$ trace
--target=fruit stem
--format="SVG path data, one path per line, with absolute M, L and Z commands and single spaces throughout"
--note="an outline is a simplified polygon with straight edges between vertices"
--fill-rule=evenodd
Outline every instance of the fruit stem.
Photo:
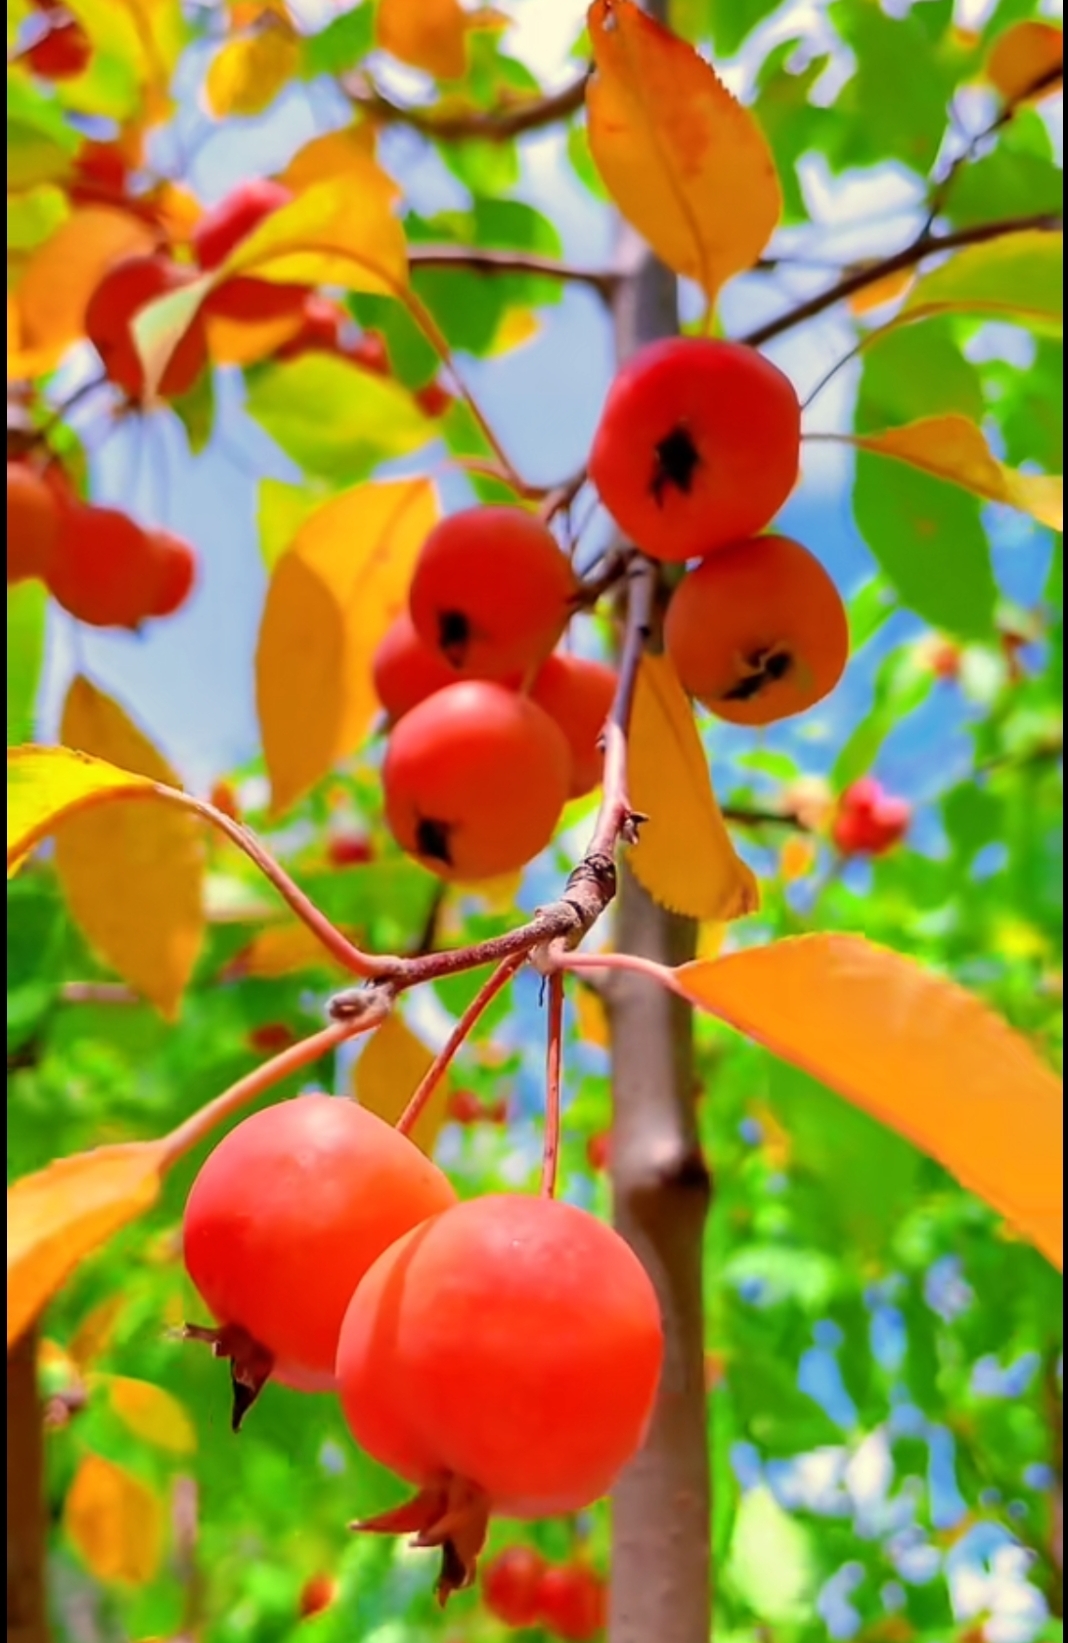
M 395 1127 L 400 1134 L 409 1135 L 435 1091 L 450 1063 L 480 1017 L 493 999 L 509 981 L 525 960 L 525 950 L 510 955 L 502 961 L 483 985 L 462 1014 L 447 1041 L 424 1076 L 397 1122 Z
M 620 970 L 642 975 L 684 998 L 688 996 L 678 980 L 675 969 L 638 955 L 620 952 L 612 953 L 571 953 L 554 951 L 549 961 L 550 973 L 565 971 L 583 973 L 599 970 Z
M 283 1079 L 316 1061 L 348 1039 L 378 1026 L 388 1011 L 389 999 L 383 994 L 378 1008 L 370 1008 L 357 1020 L 338 1021 L 281 1052 L 238 1081 L 187 1119 L 164 1139 L 164 1169 L 169 1168 L 196 1146 L 220 1123 L 263 1094 Z
M 548 1018 L 544 1147 L 540 1192 L 543 1197 L 552 1198 L 555 1193 L 559 1156 L 561 1124 L 561 1089 L 564 985 L 562 972 L 556 970 L 548 978 Z
M 627 569 L 628 589 L 627 622 L 620 659 L 616 691 L 604 733 L 605 751 L 602 799 L 588 856 L 613 856 L 618 838 L 634 843 L 639 818 L 631 811 L 627 791 L 627 738 L 640 663 L 651 629 L 655 584 L 655 567 L 644 556 L 636 554 Z

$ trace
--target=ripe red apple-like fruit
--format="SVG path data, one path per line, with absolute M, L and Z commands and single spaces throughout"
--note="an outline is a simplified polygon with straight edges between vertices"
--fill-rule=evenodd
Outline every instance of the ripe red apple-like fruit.
M 266 219 L 293 199 L 292 191 L 269 179 L 252 179 L 239 185 L 200 219 L 192 235 L 193 252 L 200 268 L 206 272 L 220 267 L 234 249 Z M 247 275 L 240 275 L 226 281 L 210 294 L 203 305 L 206 314 L 251 323 L 284 317 L 301 309 L 308 294 L 308 286 L 275 283 Z
M 135 317 L 156 298 L 178 290 L 192 281 L 194 275 L 162 253 L 126 258 L 107 271 L 91 296 L 86 311 L 86 334 L 99 354 L 108 377 L 133 400 L 141 400 L 145 387 L 144 369 L 134 339 L 132 324 Z M 167 362 L 157 390 L 163 398 L 178 398 L 190 390 L 207 364 L 207 339 L 201 314 L 196 314 Z

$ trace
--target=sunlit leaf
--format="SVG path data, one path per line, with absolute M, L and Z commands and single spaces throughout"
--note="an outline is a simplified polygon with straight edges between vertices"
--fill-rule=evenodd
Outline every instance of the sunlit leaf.
M 294 921 L 271 926 L 259 933 L 241 953 L 236 965 L 242 975 L 264 978 L 275 978 L 304 971 L 311 967 L 336 969 L 337 962 L 304 922 Z M 358 939 L 355 931 L 345 931 L 353 941 Z
M 245 367 L 270 359 L 281 347 L 298 333 L 304 324 L 303 312 L 299 309 L 268 320 L 245 323 L 225 316 L 207 315 L 205 321 L 209 355 L 213 362 L 220 365 L 235 365 Z
M 1060 1268 L 1062 1260 L 1062 1098 L 1060 1082 L 1023 1039 L 969 992 L 905 958 L 853 935 L 818 935 L 780 941 L 708 963 L 682 966 L 676 976 L 688 998 L 814 1077 L 929 1154 L 1000 1213 Z
M 468 17 L 457 0 L 379 0 L 376 16 L 376 44 L 383 50 L 405 63 L 441 80 L 461 79 L 466 70 L 466 45 Z
M 783 1509 L 767 1485 L 761 1485 L 746 1492 L 736 1515 L 725 1578 L 754 1614 L 772 1623 L 806 1622 L 812 1612 L 811 1602 L 819 1581 L 819 1568 L 811 1530 Z
M 903 316 L 911 318 L 942 312 L 972 312 L 1043 327 L 1060 325 L 1063 315 L 1063 235 L 1059 231 L 1029 230 L 965 248 L 916 282 L 903 305 Z
M 755 911 L 760 896 L 754 875 L 735 853 L 712 790 L 707 760 L 696 726 L 692 709 L 668 657 L 646 655 L 640 665 L 631 718 L 628 753 L 628 787 L 632 806 L 650 818 L 641 825 L 639 840 L 626 857 L 636 878 L 654 899 L 667 908 L 699 919 L 728 920 Z
M 143 777 L 69 749 L 28 746 L 8 749 L 7 768 L 8 779 L 7 844 L 8 877 L 16 871 L 32 848 L 67 816 L 88 805 L 113 799 L 117 793 L 143 791 L 153 785 Z
M 270 25 L 226 41 L 211 62 L 205 81 L 205 99 L 209 110 L 216 119 L 256 116 L 268 109 L 298 70 L 301 54 L 300 40 L 291 26 L 273 20 Z
M 1033 86 L 1042 85 L 1041 95 L 1050 95 L 1062 84 L 1063 62 L 1063 28 L 1038 18 L 1015 22 L 995 38 L 984 65 L 986 76 L 1008 104 L 1015 104 L 1026 96 Z
M 353 1076 L 354 1093 L 359 1103 L 392 1125 L 397 1121 L 434 1059 L 433 1053 L 413 1032 L 399 1014 L 394 1013 L 371 1035 L 355 1064 Z M 445 1120 L 448 1081 L 443 1078 L 411 1132 L 411 1139 L 428 1155 Z
M 1003 503 L 1028 514 L 1054 530 L 1063 530 L 1063 477 L 1058 476 L 1024 474 L 994 459 L 980 428 L 964 416 L 950 415 L 922 418 L 900 427 L 869 434 L 847 436 L 852 444 L 868 451 L 894 458 L 961 487 L 989 501 Z
M 257 518 L 261 556 L 268 572 L 272 571 L 284 551 L 289 547 L 302 524 L 321 504 L 321 498 L 309 489 L 268 478 L 260 481 L 258 497 Z
M 587 89 L 589 140 L 594 161 L 617 206 L 670 268 L 700 284 L 711 302 L 729 277 L 751 267 L 762 253 L 779 221 L 783 202 L 772 154 L 753 116 L 738 103 L 713 70 L 688 44 L 671 34 L 627 0 L 594 0 L 588 16 L 596 72 Z
M 395 198 L 401 198 L 401 189 L 378 165 L 375 157 L 377 128 L 371 120 L 356 122 L 344 128 L 312 139 L 299 150 L 280 174 L 277 181 L 297 194 L 318 183 L 352 176 L 358 181 L 379 190 L 392 190 Z
M 249 413 L 305 472 L 351 484 L 369 474 L 377 463 L 406 455 L 437 437 L 437 425 L 420 410 L 409 391 L 397 381 L 363 370 L 349 361 L 315 351 L 277 365 L 259 375 L 249 388 L 246 404 Z
M 283 811 L 364 739 L 379 709 L 371 681 L 371 661 L 376 644 L 404 605 L 414 559 L 438 515 L 435 487 L 426 478 L 362 485 L 332 499 L 308 518 L 274 568 L 261 625 L 256 658 L 257 705 L 275 812 Z
M 65 1499 L 63 1517 L 65 1531 L 76 1551 L 96 1578 L 104 1583 L 132 1587 L 144 1586 L 154 1578 L 162 1559 L 165 1521 L 163 1507 L 157 1496 L 139 1479 L 98 1454 L 87 1453 L 82 1460 Z
M 197 1448 L 196 1431 L 187 1412 L 174 1396 L 162 1388 L 146 1381 L 109 1374 L 103 1380 L 111 1407 L 127 1428 L 137 1436 L 159 1448 L 174 1454 L 189 1454 Z
M 8 1190 L 7 1211 L 8 1344 L 19 1338 L 83 1260 L 117 1231 L 149 1209 L 158 1198 L 165 1159 L 164 1144 L 139 1142 L 109 1146 L 54 1162 L 39 1172 L 15 1182 Z
M 68 818 L 60 827 L 56 841 L 56 869 L 69 909 L 90 943 L 133 989 L 143 994 L 165 1014 L 173 1017 L 197 956 L 203 933 L 202 891 L 204 852 L 202 829 L 192 815 L 161 803 L 122 804 Z M 176 789 L 181 785 L 163 758 L 117 704 L 80 675 L 72 682 L 64 708 L 61 731 L 65 744 Z

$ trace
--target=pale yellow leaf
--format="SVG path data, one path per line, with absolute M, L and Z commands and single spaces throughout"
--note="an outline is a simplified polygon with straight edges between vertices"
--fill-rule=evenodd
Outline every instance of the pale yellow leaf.
M 215 56 L 208 70 L 205 83 L 205 97 L 210 112 L 217 119 L 255 116 L 265 111 L 294 76 L 300 64 L 300 42 L 293 29 L 276 21 L 251 33 L 227 40 Z
M 7 1191 L 8 1345 L 20 1337 L 85 1257 L 102 1245 L 112 1234 L 150 1208 L 158 1197 L 166 1158 L 164 1143 L 130 1143 L 104 1147 L 52 1163 L 41 1171 L 15 1182 Z
M 1044 330 L 1059 328 L 1063 320 L 1063 233 L 1036 229 L 1005 236 L 961 249 L 914 283 L 904 303 L 900 319 L 906 321 L 941 313 L 968 312 L 1027 323 Z
M 713 793 L 706 756 L 698 734 L 691 707 L 668 656 L 645 656 L 641 660 L 631 717 L 628 752 L 628 788 L 632 807 L 650 817 L 640 828 L 639 841 L 629 852 L 626 860 L 640 883 L 657 902 L 672 910 L 699 919 L 727 921 L 755 911 L 760 901 L 756 879 L 734 850 Z
M 305 923 L 296 921 L 272 926 L 260 932 L 242 952 L 235 964 L 242 975 L 263 978 L 275 978 L 300 972 L 311 967 L 335 969 L 340 967 Z M 353 942 L 359 939 L 355 931 L 344 930 Z
M 899 955 L 850 935 L 818 935 L 783 940 L 708 963 L 686 964 L 675 973 L 686 997 L 813 1076 L 936 1159 L 962 1183 L 1001 1213 L 1059 1269 L 1062 1263 L 1063 1174 L 1063 1108 L 1061 1083 L 1022 1037 L 969 992 Z
M 872 433 L 847 436 L 848 442 L 866 451 L 892 457 L 963 488 L 989 501 L 1006 504 L 1030 515 L 1053 530 L 1063 531 L 1063 476 L 1025 474 L 998 461 L 990 452 L 981 429 L 962 414 L 948 414 L 920 419 L 905 425 Z
M 173 1454 L 189 1454 L 197 1448 L 197 1438 L 193 1423 L 181 1403 L 163 1388 L 142 1380 L 113 1375 L 98 1377 L 104 1382 L 112 1409 L 132 1433 L 157 1447 Z
M 353 1091 L 360 1104 L 392 1125 L 398 1120 L 434 1059 L 433 1053 L 412 1031 L 398 1013 L 392 1013 L 368 1039 L 354 1066 Z M 430 1153 L 446 1117 L 447 1079 L 442 1079 L 411 1132 L 411 1138 L 426 1154 Z
M 380 168 L 375 158 L 376 126 L 370 121 L 362 121 L 312 139 L 298 151 L 278 178 L 279 183 L 298 194 L 323 181 L 352 177 L 360 184 L 379 190 L 386 198 L 399 199 L 402 191 L 392 178 Z
M 754 266 L 782 216 L 782 196 L 772 153 L 752 114 L 742 107 L 693 48 L 625 0 L 595 0 L 587 14 L 596 71 L 586 93 L 590 151 L 602 179 L 620 210 L 668 267 L 702 286 L 711 303 L 727 279 Z
M 470 21 L 457 0 L 379 0 L 375 23 L 376 45 L 399 60 L 440 80 L 454 80 L 462 78 L 466 72 L 466 38 Z
M 1032 87 L 1041 86 L 1040 95 L 1049 95 L 1061 86 L 1063 69 L 1063 28 L 1051 22 L 1034 19 L 1016 22 L 997 36 L 990 49 L 985 66 L 986 76 L 1009 105 L 1026 99 Z
M 8 750 L 7 866 L 9 878 L 21 866 L 32 849 L 53 831 L 61 820 L 83 808 L 121 798 L 125 794 L 145 792 L 153 786 L 146 778 L 69 749 L 28 745 Z
M 279 559 L 272 574 L 260 630 L 256 661 L 257 705 L 275 812 L 282 812 L 363 741 L 379 710 L 370 674 L 373 652 L 387 628 L 404 607 L 414 560 L 439 513 L 434 485 L 422 478 L 361 485 L 332 499 L 302 523 L 291 546 Z
M 73 815 L 60 824 L 56 840 L 56 867 L 67 905 L 88 941 L 128 984 L 168 1016 L 174 1016 L 198 954 L 204 929 L 202 894 L 205 849 L 201 828 L 193 815 L 158 803 L 126 803 Z M 167 763 L 119 705 L 81 676 L 72 682 L 63 711 L 61 733 L 65 744 L 176 789 L 181 785 Z
M 90 1310 L 79 1326 L 69 1344 L 69 1355 L 80 1371 L 86 1370 L 106 1351 L 112 1339 L 117 1322 L 127 1303 L 127 1296 L 121 1290 L 107 1297 Z
M 69 1490 L 64 1505 L 64 1526 L 67 1536 L 92 1574 L 103 1583 L 132 1587 L 144 1586 L 154 1578 L 162 1559 L 164 1538 L 164 1512 L 159 1498 L 136 1477 L 95 1453 L 84 1456 Z

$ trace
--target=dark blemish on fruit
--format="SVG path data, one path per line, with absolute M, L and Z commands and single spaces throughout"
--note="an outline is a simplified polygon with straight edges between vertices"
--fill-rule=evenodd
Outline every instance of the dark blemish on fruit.
M 421 856 L 440 862 L 449 867 L 453 866 L 449 840 L 453 825 L 431 818 L 420 817 L 416 827 L 416 841 L 417 853 Z
M 654 447 L 656 460 L 650 490 L 657 504 L 663 507 L 664 493 L 670 486 L 685 494 L 690 493 L 696 471 L 700 464 L 700 455 L 686 427 L 680 426 L 674 429 Z
M 438 622 L 438 640 L 439 648 L 453 667 L 460 668 L 464 665 L 472 634 L 470 622 L 463 611 L 455 610 L 447 610 L 439 613 Z
M 783 680 L 793 668 L 793 658 L 787 650 L 756 651 L 746 658 L 746 663 L 753 671 L 747 674 L 721 696 L 723 701 L 748 701 L 760 694 L 767 685 Z

